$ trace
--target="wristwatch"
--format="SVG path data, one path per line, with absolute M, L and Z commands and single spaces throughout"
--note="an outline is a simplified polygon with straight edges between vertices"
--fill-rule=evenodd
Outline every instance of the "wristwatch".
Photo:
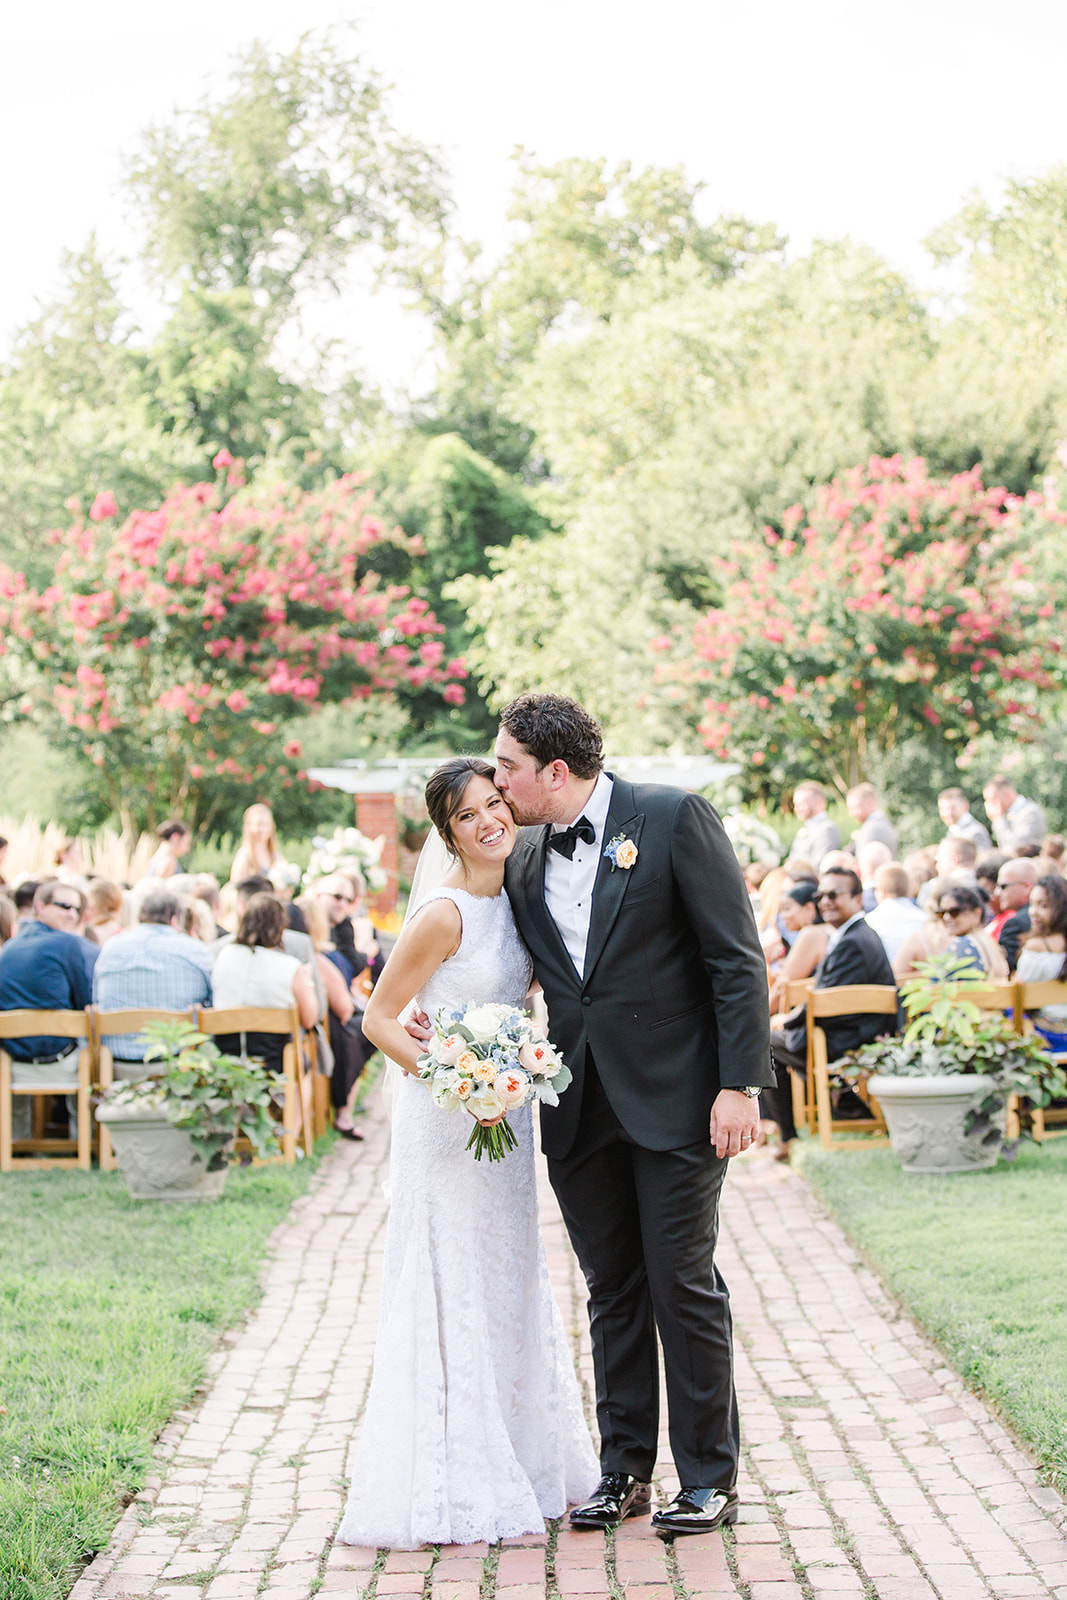
M 758 1098 L 763 1091 L 759 1086 L 738 1086 L 737 1091 L 753 1099 Z

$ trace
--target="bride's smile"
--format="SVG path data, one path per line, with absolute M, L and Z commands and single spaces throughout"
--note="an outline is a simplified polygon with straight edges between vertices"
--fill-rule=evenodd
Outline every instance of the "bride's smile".
M 509 854 L 516 838 L 516 827 L 508 805 L 491 779 L 475 775 L 470 781 L 459 806 L 449 820 L 449 830 L 454 848 L 461 857 L 473 863 L 486 858 L 501 860 Z

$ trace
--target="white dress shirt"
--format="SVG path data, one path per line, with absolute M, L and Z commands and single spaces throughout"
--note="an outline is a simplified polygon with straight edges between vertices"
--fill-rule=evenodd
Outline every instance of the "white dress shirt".
M 607 819 L 613 787 L 612 779 L 602 770 L 581 814 L 597 830 L 592 844 L 577 838 L 573 856 L 569 861 L 557 851 L 549 848 L 546 852 L 545 877 L 545 896 L 547 906 L 579 975 L 583 974 L 591 911 L 592 894 L 604 845 Z M 564 832 L 568 824 L 554 824 L 552 833 Z

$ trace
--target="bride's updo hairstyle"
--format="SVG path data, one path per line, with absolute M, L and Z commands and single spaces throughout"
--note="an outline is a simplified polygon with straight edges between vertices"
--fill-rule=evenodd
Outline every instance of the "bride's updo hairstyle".
M 454 860 L 457 856 L 451 829 L 451 820 L 460 807 L 470 781 L 475 775 L 493 780 L 495 768 L 481 757 L 457 756 L 446 761 L 434 771 L 427 783 L 424 798 L 430 819 Z

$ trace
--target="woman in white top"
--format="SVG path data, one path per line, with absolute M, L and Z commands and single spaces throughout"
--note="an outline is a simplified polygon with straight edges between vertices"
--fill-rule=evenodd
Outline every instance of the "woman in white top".
M 221 1010 L 242 1007 L 289 1009 L 295 1002 L 302 1026 L 311 1028 L 318 1019 L 318 1004 L 310 970 L 282 948 L 282 934 L 287 922 L 283 906 L 272 894 L 260 893 L 251 897 L 243 913 L 235 940 L 221 948 L 212 972 L 213 1005 Z M 244 1053 L 264 1060 L 270 1070 L 281 1071 L 285 1036 L 249 1033 L 243 1037 L 236 1035 L 217 1036 L 218 1047 L 227 1053 Z
M 1028 905 L 1032 932 L 1023 942 L 1016 973 L 1017 980 L 1023 984 L 1062 980 L 1067 976 L 1067 884 L 1062 877 L 1050 874 L 1037 882 L 1031 890 Z M 1035 1013 L 1031 1020 L 1056 1053 L 1067 1052 L 1067 1006 L 1053 1005 Z

